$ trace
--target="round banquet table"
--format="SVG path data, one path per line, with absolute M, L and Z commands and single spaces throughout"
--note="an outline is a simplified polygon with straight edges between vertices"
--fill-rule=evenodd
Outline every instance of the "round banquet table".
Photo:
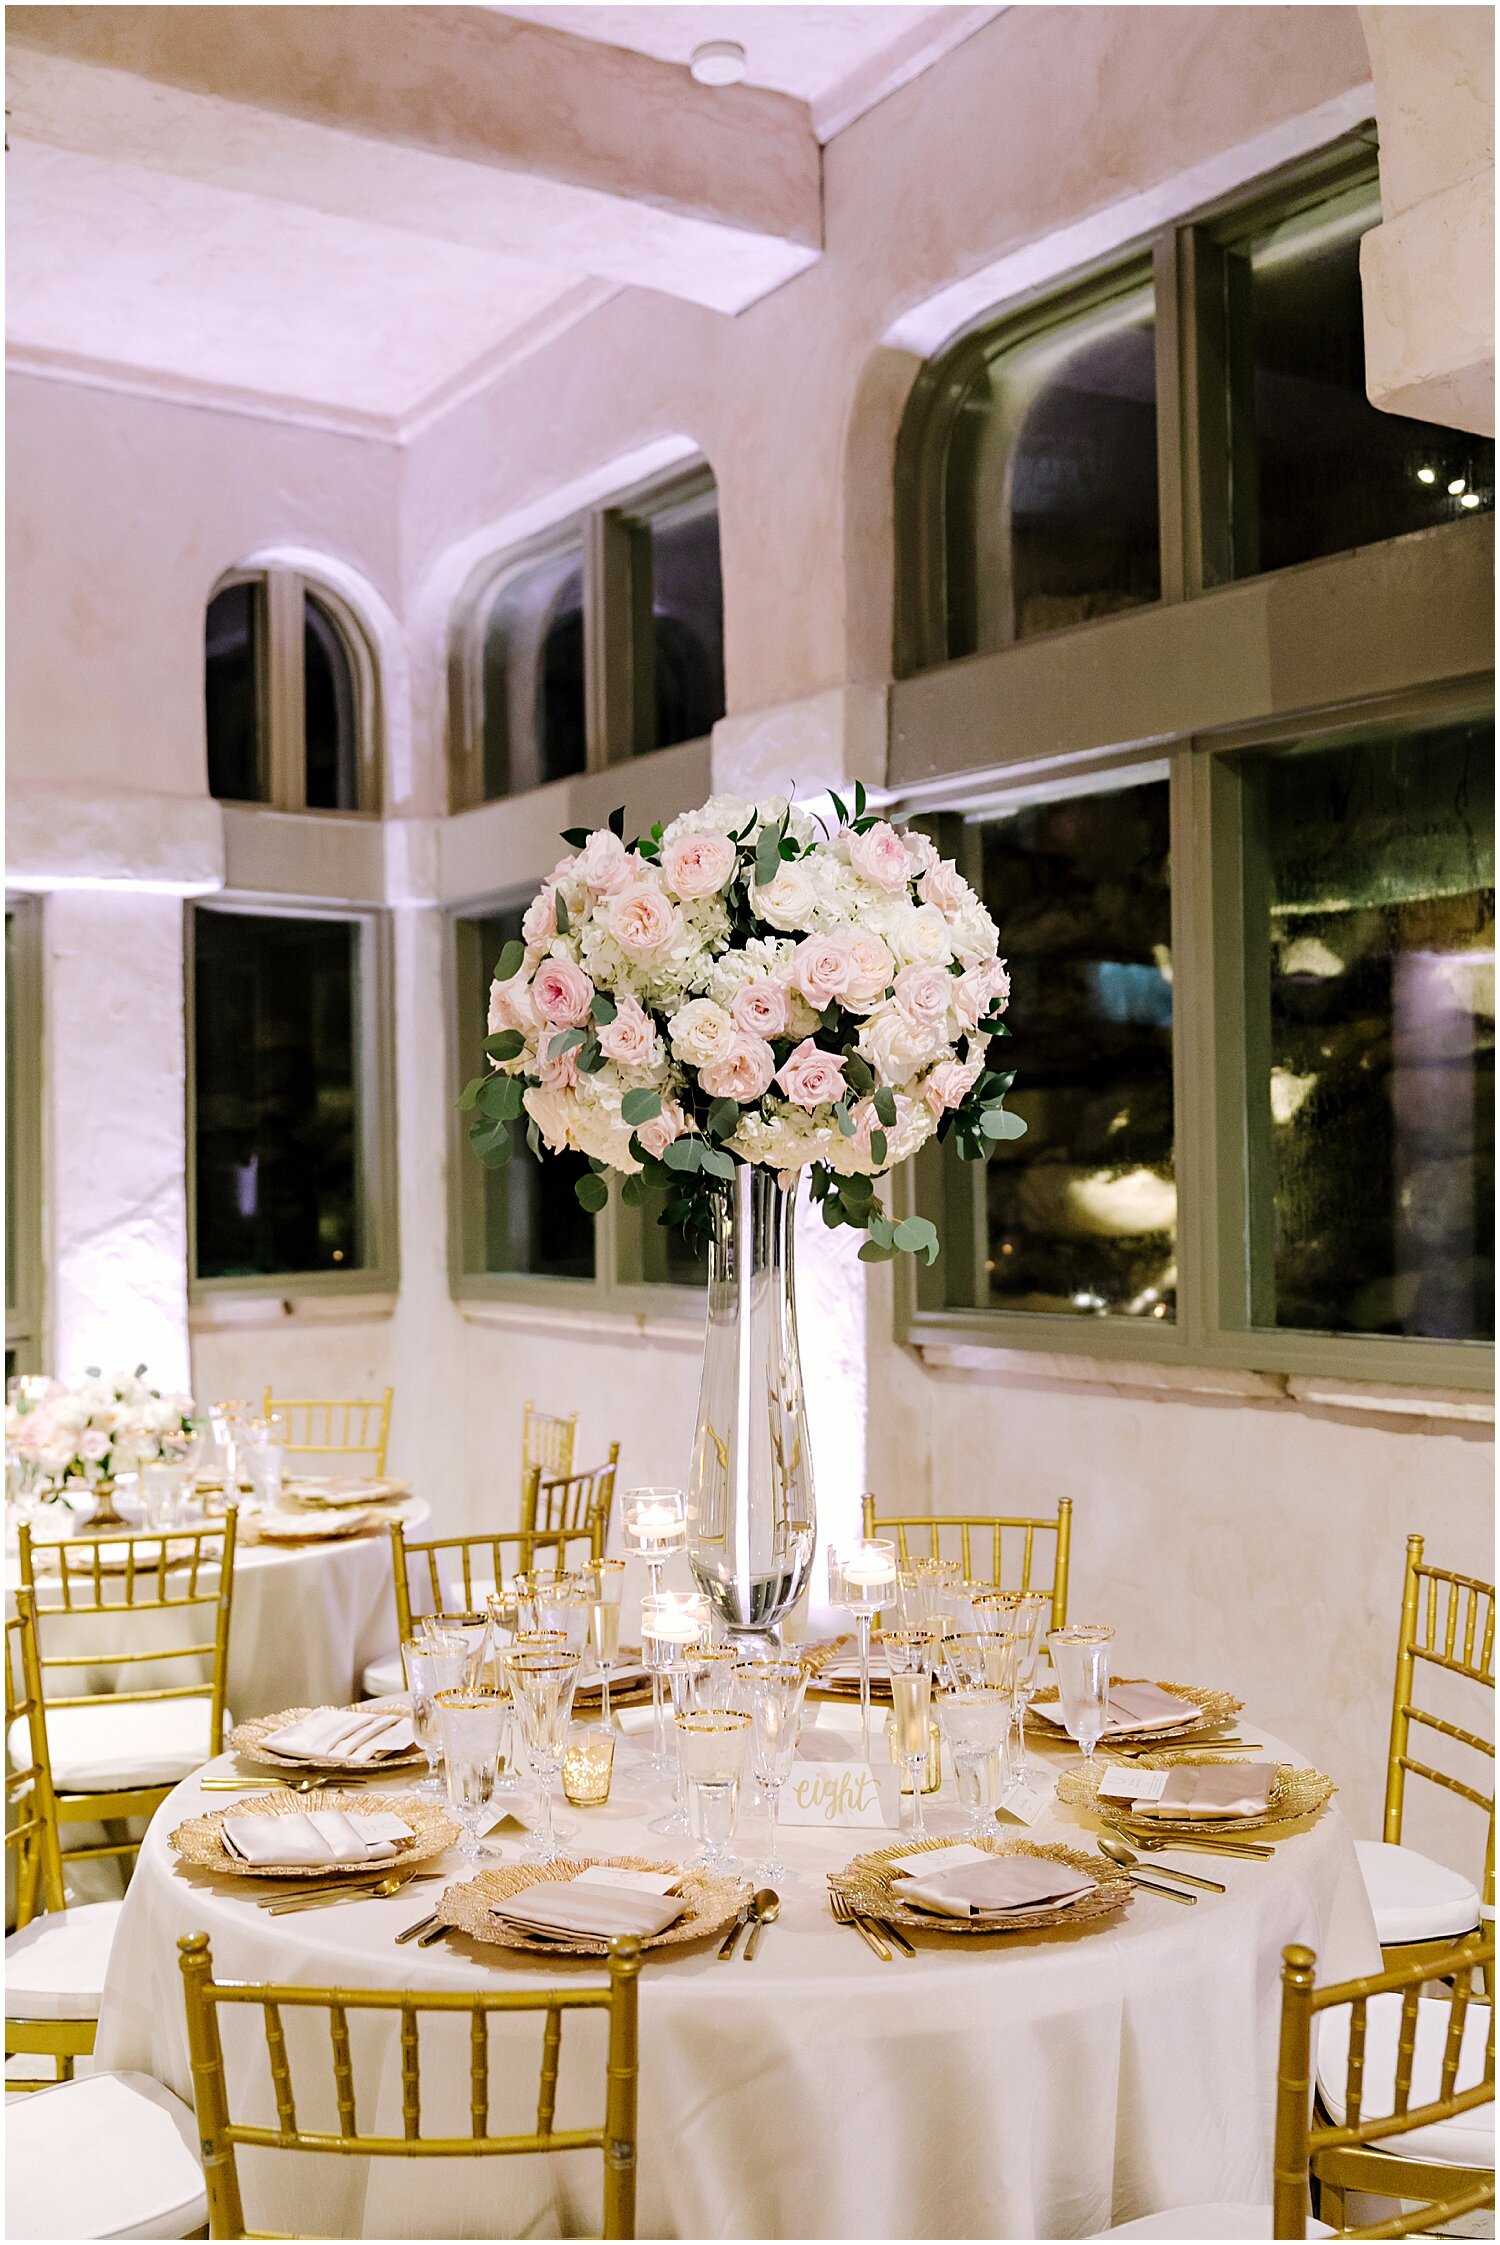
M 1172 1859 L 1227 1886 L 1188 1909 L 1137 1888 L 1126 1912 L 1095 1930 L 980 1939 L 924 1934 L 916 1961 L 882 1962 L 829 1913 L 823 1874 L 895 1835 L 783 1828 L 783 1858 L 799 1871 L 753 1962 L 719 1962 L 716 1941 L 646 1954 L 640 1982 L 639 2236 L 654 2238 L 1034 2238 L 1086 2236 L 1120 2221 L 1196 2201 L 1269 2202 L 1281 1949 L 1292 1940 L 1311 1944 L 1327 1977 L 1378 1969 L 1379 1951 L 1348 1831 L 1334 1803 L 1263 1862 L 1186 1855 Z M 504 1990 L 603 1977 L 593 1960 L 525 1955 L 452 1934 L 430 1949 L 393 1938 L 434 1906 L 440 1885 L 273 1918 L 254 1905 L 263 1884 L 179 1867 L 167 1838 L 180 1819 L 226 1800 L 184 1783 L 155 1817 L 126 1900 L 104 1996 L 96 2063 L 144 2071 L 192 2101 L 176 1940 L 206 1929 L 219 1977 L 321 1986 Z M 253 2151 L 239 2155 L 250 2227 L 324 2236 L 476 2238 L 599 2234 L 600 2155 L 375 2162 Z M 666 1796 L 621 1756 L 608 1808 L 575 1812 L 574 1852 L 673 1859 L 673 1844 L 646 1830 Z M 534 2128 L 540 2016 L 499 2014 L 491 2022 L 492 2127 Z M 469 2132 L 467 2021 L 429 2018 L 422 2027 L 423 2131 Z M 361 2126 L 401 2134 L 400 2056 L 395 2020 L 353 2017 Z M 566 2021 L 557 2126 L 598 2126 L 603 2100 L 603 2017 L 583 2013 Z M 326 2018 L 285 2014 L 303 2121 L 335 2128 Z M 234 2118 L 276 2124 L 259 2012 L 231 2022 L 248 2040 L 226 2044 Z M 1083 1818 L 1055 1803 L 1030 1836 L 1089 1846 Z M 742 1813 L 739 1848 L 753 1854 L 765 1824 Z M 934 1828 L 959 1821 L 945 1794 L 927 1805 Z M 520 1842 L 492 1838 L 486 1850 L 510 1861 Z M 1263 1732 L 1271 1755 L 1302 1760 Z
M 339 1705 L 359 1697 L 361 1672 L 368 1663 L 395 1649 L 397 1636 L 389 1538 L 383 1526 L 358 1535 L 291 1547 L 243 1540 L 237 1545 L 226 1699 L 235 1723 L 289 1706 Z M 201 1641 L 205 1613 L 200 1607 L 185 1615 L 144 1614 L 131 1626 L 160 1643 Z M 97 1623 L 43 1618 L 44 1647 L 48 1654 L 89 1652 L 100 1641 Z M 430 1507 L 419 1499 L 388 1508 L 412 1529 L 428 1519 Z M 106 1662 L 90 1672 L 89 1690 L 108 1691 L 118 1672 Z M 44 1618 L 55 1600 L 39 1565 L 38 1594 Z M 154 1684 L 181 1680 L 158 1668 L 149 1679 Z M 13 1553 L 6 1566 L 10 1586 L 17 1579 Z

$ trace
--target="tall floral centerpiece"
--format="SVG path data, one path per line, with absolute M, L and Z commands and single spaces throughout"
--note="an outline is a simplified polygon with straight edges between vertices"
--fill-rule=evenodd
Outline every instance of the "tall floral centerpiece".
M 112 1500 L 117 1476 L 152 1462 L 182 1456 L 195 1431 L 193 1398 L 183 1393 L 164 1393 L 148 1385 L 144 1363 L 131 1372 L 104 1376 L 96 1366 L 88 1369 L 83 1380 L 70 1385 L 57 1381 L 17 1383 L 6 1413 L 6 1450 L 33 1485 L 48 1485 L 58 1495 L 71 1483 L 88 1485 L 97 1500 L 91 1526 L 123 1526 Z
M 627 845 L 621 812 L 595 833 L 577 829 L 494 970 L 485 1047 L 492 1067 L 463 1091 L 474 1151 L 491 1167 L 509 1161 L 522 1119 L 532 1151 L 577 1149 L 590 1163 L 575 1189 L 585 1210 L 602 1209 L 615 1171 L 625 1204 L 662 1201 L 659 1218 L 709 1242 L 709 1329 L 689 1492 L 689 1554 L 696 1577 L 732 1630 L 771 1630 L 800 1594 L 814 1555 L 815 1515 L 795 1323 L 792 1214 L 800 1170 L 826 1224 L 863 1231 L 862 1259 L 938 1255 L 937 1231 L 925 1217 L 894 1217 L 877 1196 L 876 1180 L 936 1135 L 973 1160 L 1025 1127 L 1003 1104 L 1013 1076 L 986 1065 L 1010 990 L 994 923 L 971 887 L 927 837 L 873 816 L 859 787 L 851 809 L 834 796 L 832 827 L 779 798 L 753 805 L 724 795 Z

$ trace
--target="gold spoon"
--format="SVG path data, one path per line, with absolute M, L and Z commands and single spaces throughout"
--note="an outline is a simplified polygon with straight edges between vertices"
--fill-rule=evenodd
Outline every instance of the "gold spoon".
M 290 1898 L 265 1905 L 268 1914 L 276 1915 L 333 1905 L 348 1900 L 389 1897 L 400 1891 L 414 1879 L 415 1874 L 408 1872 L 390 1875 L 375 1882 L 356 1882 L 317 1894 Z
M 1099 1838 L 1100 1851 L 1128 1870 L 1135 1871 L 1141 1867 L 1140 1856 L 1122 1840 L 1107 1836 Z M 1162 1876 L 1178 1880 L 1182 1883 L 1209 1891 L 1224 1893 L 1228 1890 L 1222 1883 L 1209 1880 L 1165 1866 L 1153 1866 Z
M 756 1891 L 752 1903 L 752 1920 L 749 1934 L 743 1954 L 745 1961 L 752 1961 L 755 1955 L 762 1929 L 779 1915 L 780 1899 L 774 1890 L 765 1889 Z

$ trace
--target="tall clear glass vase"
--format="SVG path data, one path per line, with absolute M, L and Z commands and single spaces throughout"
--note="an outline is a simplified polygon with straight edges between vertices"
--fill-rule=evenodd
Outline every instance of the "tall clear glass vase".
M 724 1625 L 737 1637 L 771 1639 L 806 1585 L 815 1550 L 816 1528 L 812 1467 L 797 1337 L 794 1296 L 794 1194 L 773 1171 L 741 1164 L 717 1200 L 709 1260 L 707 1339 L 687 1506 L 687 1551 L 694 1578 Z

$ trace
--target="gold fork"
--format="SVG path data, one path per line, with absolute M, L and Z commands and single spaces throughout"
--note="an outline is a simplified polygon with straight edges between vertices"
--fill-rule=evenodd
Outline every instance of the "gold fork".
M 830 1886 L 828 1890 L 832 1913 L 838 1922 L 852 1924 L 866 1939 L 868 1943 L 884 1961 L 890 1961 L 890 1954 L 885 1945 L 886 1938 L 896 1945 L 906 1957 L 915 1958 L 916 1952 L 903 1930 L 890 1921 L 857 1912 L 847 1896 L 838 1888 Z

